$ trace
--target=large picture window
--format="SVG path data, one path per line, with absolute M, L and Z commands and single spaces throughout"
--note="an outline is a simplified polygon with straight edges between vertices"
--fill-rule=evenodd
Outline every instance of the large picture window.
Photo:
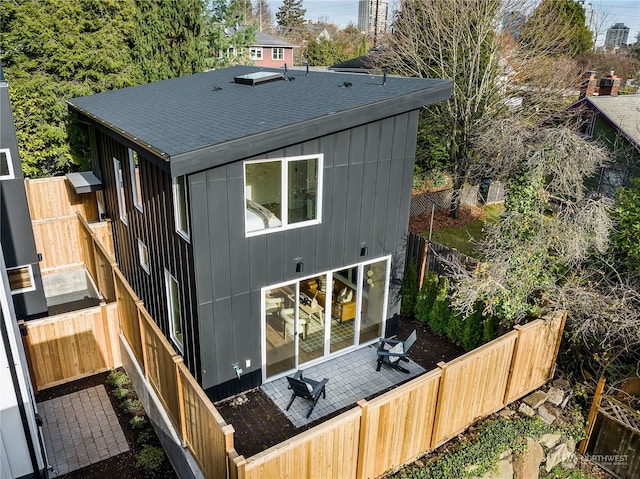
M 175 217 L 176 231 L 187 240 L 189 240 L 189 223 L 188 198 L 186 180 L 186 176 L 180 176 L 175 178 L 174 179 L 173 187 L 174 189 L 174 213 Z
M 181 313 L 179 287 L 177 280 L 165 269 L 165 275 L 167 292 L 168 312 L 169 316 L 170 336 L 172 340 L 181 353 L 183 353 L 183 333 L 181 319 Z
M 13 167 L 11 157 L 10 149 L 4 148 L 0 150 L 0 180 L 13 179 L 14 177 Z
M 248 236 L 286 228 L 299 227 L 321 222 L 322 154 L 287 158 L 245 162 L 245 218 L 246 232 Z

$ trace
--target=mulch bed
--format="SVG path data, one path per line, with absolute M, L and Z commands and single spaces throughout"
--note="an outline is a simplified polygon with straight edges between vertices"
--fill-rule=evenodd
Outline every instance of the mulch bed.
M 217 403 L 216 407 L 227 423 L 232 424 L 235 430 L 234 437 L 234 444 L 237 452 L 246 457 L 250 457 L 268 448 L 278 444 L 343 412 L 352 408 L 353 404 L 300 428 L 295 428 L 281 411 L 258 387 L 243 394 L 248 400 L 239 406 L 238 401 L 227 400 Z M 463 354 L 465 350 L 453 344 L 447 339 L 434 334 L 425 324 L 414 319 L 405 317 L 401 319 L 398 330 L 397 337 L 404 339 L 415 329 L 417 330 L 417 339 L 411 350 L 410 358 L 428 371 L 435 369 L 439 361 L 449 361 Z
M 142 445 L 137 442 L 138 434 L 130 423 L 131 416 L 123 410 L 118 400 L 111 394 L 112 388 L 107 379 L 109 373 L 105 372 L 43 390 L 36 395 L 36 402 L 44 401 L 100 385 L 104 385 L 130 449 L 129 451 L 57 477 L 67 479 L 95 479 L 114 478 L 143 479 L 152 477 L 172 479 L 177 477 L 170 463 L 166 458 L 161 468 L 153 475 L 149 475 L 143 470 L 135 467 L 137 460 L 135 456 L 141 451 Z M 160 446 L 159 441 L 154 437 L 152 441 L 153 445 Z

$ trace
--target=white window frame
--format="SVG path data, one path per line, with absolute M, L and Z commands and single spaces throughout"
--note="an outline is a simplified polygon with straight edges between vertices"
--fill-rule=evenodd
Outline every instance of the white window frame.
M 284 60 L 285 56 L 285 52 L 283 47 L 272 47 L 272 60 Z
M 261 47 L 250 47 L 250 56 L 251 60 L 263 60 L 263 48 Z
M 140 265 L 143 269 L 145 271 L 150 275 L 150 264 L 149 260 L 148 249 L 146 245 L 138 238 L 138 245 L 139 259 Z
M 129 164 L 132 193 L 133 203 L 136 208 L 141 212 L 143 212 L 143 201 L 141 188 L 142 184 L 142 181 L 140 169 L 140 155 L 135 151 L 129 148 L 128 152 L 129 158 Z M 140 188 L 138 187 L 138 183 L 136 180 L 136 169 L 138 170 L 138 174 L 140 178 Z M 138 162 L 138 167 L 136 168 L 135 162 L 136 157 Z
M 173 295 L 172 292 L 172 284 L 175 284 L 178 300 L 178 312 L 179 312 L 177 320 L 179 321 L 182 331 L 183 341 L 184 339 L 184 330 L 182 322 L 180 299 L 180 285 L 174 276 L 165 268 L 165 282 L 167 301 L 170 336 L 173 343 L 177 348 L 181 354 L 184 354 L 184 348 L 183 343 L 177 338 L 175 328 L 175 319 L 173 313 L 174 310 L 172 302 Z
M 27 264 L 29 265 L 25 265 L 9 268 L 7 268 L 7 278 L 11 271 L 23 269 L 27 269 L 29 277 L 30 286 L 23 288 L 11 289 L 11 295 L 18 294 L 28 292 L 36 290 L 36 287 L 33 272 L 33 268 L 31 264 Z M 12 287 L 9 285 L 10 289 Z
M 122 164 L 120 160 L 113 156 L 114 173 L 116 184 L 116 193 L 118 202 L 119 212 L 120 218 L 123 223 L 128 226 L 128 219 L 126 211 L 126 205 L 124 191 L 124 182 L 122 170 Z
M 9 148 L 4 148 L 0 149 L 0 154 L 4 152 L 7 162 L 8 174 L 4 175 L 0 175 L 0 180 L 5 180 L 14 179 L 15 177 L 15 173 L 13 167 L 11 152 Z
M 324 170 L 323 165 L 324 153 L 296 156 L 292 157 L 272 158 L 245 161 L 243 165 L 243 180 L 244 196 L 243 209 L 245 229 L 245 236 L 249 237 L 272 233 L 278 231 L 300 228 L 322 223 L 323 183 L 323 174 Z M 247 230 L 246 201 L 249 197 L 247 189 L 246 165 L 267 162 L 281 162 L 281 217 L 282 226 L 262 229 L 248 232 Z M 288 165 L 290 162 L 307 160 L 310 159 L 317 159 L 317 184 L 316 207 L 316 219 L 289 224 L 287 216 L 288 208 Z
M 186 174 L 173 178 L 173 192 L 174 208 L 175 228 L 177 233 L 187 241 L 190 242 L 190 231 L 189 208 L 189 204 L 187 182 Z M 184 196 L 180 195 L 179 180 L 181 177 L 184 182 Z M 185 206 L 186 218 L 182 218 L 182 215 L 180 205 L 184 202 Z M 182 229 L 182 226 L 183 219 L 187 229 Z

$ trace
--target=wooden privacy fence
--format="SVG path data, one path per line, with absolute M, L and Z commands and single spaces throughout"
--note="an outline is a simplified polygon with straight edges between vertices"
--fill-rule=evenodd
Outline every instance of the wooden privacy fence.
M 559 312 L 543 320 L 536 320 L 448 363 L 440 363 L 438 368 L 415 379 L 370 401 L 360 401 L 357 407 L 300 435 L 246 459 L 234 450 L 229 453 L 231 478 L 248 479 L 263 477 L 287 477 L 308 478 L 321 477 L 365 479 L 377 477 L 412 461 L 421 455 L 445 442 L 476 421 L 504 407 L 510 402 L 538 388 L 552 377 L 555 362 L 567 313 Z M 357 455 L 351 452 L 355 448 L 353 441 L 357 442 Z M 539 357 L 528 357 L 533 350 Z
M 208 478 L 317 477 L 340 478 L 373 478 L 407 463 L 444 442 L 478 420 L 539 387 L 551 378 L 566 316 L 563 312 L 525 325 L 449 363 L 440 363 L 437 369 L 423 375 L 370 401 L 361 400 L 354 408 L 274 447 L 248 458 L 241 456 L 233 447 L 233 427 L 225 422 L 148 313 L 89 224 L 77 214 L 75 227 L 67 216 L 60 219 L 70 228 L 77 228 L 78 252 L 109 304 L 55 318 L 32 321 L 21 325 L 28 330 L 24 339 L 30 363 L 35 363 L 36 381 L 47 386 L 120 365 L 118 334 L 128 344 L 182 440 Z
M 463 254 L 456 250 L 435 242 L 429 241 L 423 236 L 415 233 L 409 232 L 407 238 L 407 244 L 405 262 L 405 268 L 412 262 L 418 274 L 418 287 L 422 286 L 426 272 L 432 271 L 440 275 L 449 275 L 449 266 L 451 263 L 463 265 L 466 268 L 472 268 L 477 264 L 477 260 Z
M 96 307 L 37 320 L 21 321 L 20 326 L 23 331 L 22 339 L 35 388 L 39 390 L 112 369 L 121 365 L 121 361 L 118 337 L 118 317 L 116 304 L 103 304 Z
M 25 187 L 32 221 L 62 217 L 73 216 L 78 212 L 90 222 L 98 220 L 98 212 L 95 192 L 78 194 L 64 176 L 41 179 L 25 179 Z

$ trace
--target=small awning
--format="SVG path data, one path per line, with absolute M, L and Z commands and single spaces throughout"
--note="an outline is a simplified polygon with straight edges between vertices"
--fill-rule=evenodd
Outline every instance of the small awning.
M 100 179 L 98 179 L 92 171 L 86 171 L 82 172 L 70 173 L 66 175 L 67 180 L 72 184 L 77 194 L 87 193 L 102 190 L 102 184 Z

